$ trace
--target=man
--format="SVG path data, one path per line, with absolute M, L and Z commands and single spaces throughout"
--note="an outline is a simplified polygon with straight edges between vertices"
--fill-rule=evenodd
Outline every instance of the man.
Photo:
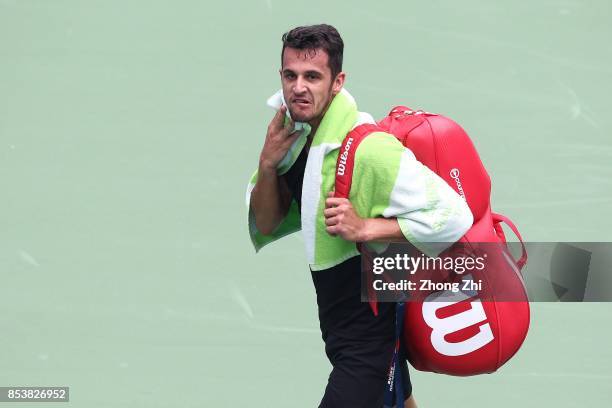
M 323 24 L 296 28 L 283 35 L 280 72 L 283 104 L 269 124 L 257 171 L 251 180 L 247 194 L 251 238 L 257 250 L 268 243 L 301 228 L 303 233 L 318 305 L 320 325 L 327 355 L 333 367 L 320 407 L 381 408 L 394 345 L 395 305 L 388 303 L 380 303 L 378 317 L 373 314 L 368 304 L 360 301 L 361 261 L 355 242 L 374 242 L 409 241 L 428 255 L 442 250 L 436 242 L 455 242 L 472 225 L 472 216 L 465 202 L 443 181 L 421 164 L 391 135 L 381 133 L 365 139 L 356 151 L 353 183 L 349 199 L 333 198 L 335 167 L 341 142 L 350 130 L 360 123 L 374 122 L 371 116 L 357 111 L 355 101 L 343 87 L 346 75 L 342 70 L 343 42 L 335 27 Z M 416 407 L 405 360 L 402 367 L 405 407 Z

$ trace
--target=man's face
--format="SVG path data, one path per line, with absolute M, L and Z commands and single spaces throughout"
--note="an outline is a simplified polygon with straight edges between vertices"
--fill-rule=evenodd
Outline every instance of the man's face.
M 328 64 L 328 55 L 323 49 L 309 50 L 300 50 L 287 47 L 284 51 L 282 65 L 280 72 L 284 97 L 293 120 L 299 122 L 307 122 L 313 125 L 318 125 L 332 99 L 341 89 L 344 82 L 345 73 L 341 72 L 332 79 L 331 70 Z

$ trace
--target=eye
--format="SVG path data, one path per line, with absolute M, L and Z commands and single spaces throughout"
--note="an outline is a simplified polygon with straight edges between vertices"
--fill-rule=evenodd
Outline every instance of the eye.
M 290 80 L 295 79 L 295 74 L 290 72 L 286 72 L 284 75 L 285 78 Z
M 307 78 L 310 80 L 314 80 L 318 79 L 318 75 L 312 73 L 308 73 L 310 74 L 307 74 Z

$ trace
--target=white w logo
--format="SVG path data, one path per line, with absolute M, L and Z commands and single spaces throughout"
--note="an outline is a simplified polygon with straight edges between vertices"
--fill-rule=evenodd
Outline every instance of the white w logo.
M 422 311 L 423 317 L 427 325 L 432 328 L 431 339 L 432 344 L 435 350 L 441 354 L 448 356 L 459 356 L 464 355 L 479 349 L 494 340 L 494 337 L 490 325 L 487 321 L 486 314 L 480 300 L 470 302 L 471 308 L 460 313 L 443 318 L 438 318 L 435 313 L 440 309 L 468 299 L 474 295 L 474 293 L 453 292 L 437 292 L 428 296 L 423 303 Z M 445 340 L 446 335 L 459 331 L 480 322 L 486 322 L 479 326 L 479 332 L 473 336 L 460 342 L 452 343 Z M 435 299 L 442 297 L 450 299 L 450 301 L 439 301 Z M 471 279 L 471 275 L 467 275 L 465 279 Z

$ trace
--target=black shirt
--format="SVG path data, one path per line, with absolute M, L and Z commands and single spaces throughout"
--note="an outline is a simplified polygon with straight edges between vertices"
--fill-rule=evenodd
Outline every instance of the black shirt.
M 324 341 L 329 333 L 342 337 L 359 339 L 370 338 L 394 338 L 394 327 L 395 305 L 391 303 L 378 303 L 378 316 L 374 316 L 369 304 L 361 301 L 361 256 L 356 256 L 328 269 L 311 272 L 317 296 L 320 325 Z M 290 170 L 282 176 L 286 181 L 292 196 L 301 212 L 301 198 L 304 173 L 309 147 L 305 147 Z

